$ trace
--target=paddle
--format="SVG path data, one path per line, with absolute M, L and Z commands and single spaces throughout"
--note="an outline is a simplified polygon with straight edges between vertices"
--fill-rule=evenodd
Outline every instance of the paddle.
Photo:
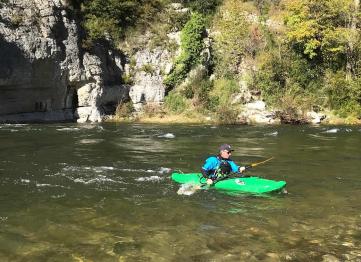
M 246 170 L 257 166 L 261 164 L 265 163 L 273 159 L 275 157 L 272 157 L 263 161 L 250 164 L 251 165 L 246 165 L 245 168 Z

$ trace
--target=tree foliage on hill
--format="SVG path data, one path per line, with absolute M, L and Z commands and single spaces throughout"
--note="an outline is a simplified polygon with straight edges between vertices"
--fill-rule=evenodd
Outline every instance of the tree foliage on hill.
M 360 46 L 359 7 L 354 0 L 285 0 L 285 5 L 287 13 L 285 17 L 285 22 L 288 28 L 287 37 L 287 41 L 297 52 L 302 53 L 310 59 L 317 60 L 324 64 L 324 66 L 337 70 L 342 69 L 355 76 L 359 71 L 357 63 L 359 57 L 361 45 Z
M 85 19 L 84 24 L 89 41 L 94 41 L 102 39 L 107 39 L 112 41 L 116 41 L 123 37 L 127 29 L 137 27 L 149 27 L 155 20 L 158 16 L 167 12 L 167 7 L 174 1 L 166 0 L 70 0 L 73 6 L 77 6 L 81 5 L 81 9 Z M 213 13 L 221 1 L 222 0 L 184 0 L 179 2 L 184 4 L 185 7 L 189 7 L 192 11 L 200 14 L 207 15 Z M 169 14 L 168 20 L 172 23 L 178 23 L 173 19 L 178 17 L 179 13 Z
M 285 19 L 285 23 L 287 27 L 286 42 L 294 52 L 307 58 L 307 63 L 304 68 L 309 70 L 314 64 L 323 69 L 318 74 L 322 94 L 325 98 L 323 102 L 325 106 L 340 111 L 343 115 L 347 112 L 361 118 L 361 92 L 360 84 L 361 70 L 360 66 L 361 50 L 360 11 L 359 0 L 284 0 L 286 12 Z
M 279 106 L 281 101 L 291 101 L 294 106 L 315 107 L 333 109 L 342 115 L 352 114 L 361 119 L 361 31 L 360 0 L 257 0 L 249 1 L 227 0 L 106 0 L 68 0 L 76 6 L 80 5 L 88 38 L 92 41 L 103 39 L 114 41 L 125 37 L 127 30 L 136 28 L 151 29 L 158 18 L 162 25 L 170 22 L 170 26 L 159 27 L 157 31 L 181 30 L 181 55 L 176 59 L 174 69 L 165 81 L 169 87 L 177 86 L 186 78 L 191 69 L 200 62 L 205 28 L 212 23 L 211 27 L 213 63 L 216 74 L 216 83 L 222 83 L 222 92 L 226 92 L 228 87 L 234 91 L 233 79 L 237 81 L 244 77 L 246 70 L 250 71 L 246 80 L 251 88 L 260 90 L 263 98 L 271 105 Z M 192 15 L 179 17 L 165 12 L 170 3 L 181 3 L 186 7 L 190 8 Z M 207 83 L 205 88 L 191 88 L 198 97 L 209 97 L 202 99 L 219 107 L 219 101 L 211 95 L 212 90 Z M 167 40 L 165 33 L 158 42 Z M 203 96 L 202 92 L 210 93 Z M 233 96 L 226 96 L 231 100 Z
M 361 54 L 360 11 L 359 0 L 262 0 L 258 0 L 245 2 L 233 0 L 225 0 L 219 9 L 214 19 L 215 65 L 218 78 L 230 78 L 239 79 L 240 76 L 244 77 L 244 68 L 243 61 L 252 61 L 254 68 L 252 80 L 248 79 L 251 88 L 258 89 L 262 92 L 262 96 L 270 105 L 281 106 L 280 101 L 286 101 L 299 108 L 306 108 L 333 109 L 342 115 L 351 114 L 361 118 L 361 89 L 360 85 L 361 73 L 360 62 Z M 284 23 L 277 26 L 277 19 L 281 18 Z
M 242 3 L 236 0 L 226 0 L 215 17 L 214 25 L 215 55 L 217 73 L 221 76 L 234 75 L 238 73 L 238 67 L 245 55 L 246 51 L 247 38 L 250 30 L 249 29 L 250 24 L 246 19 Z
M 216 8 L 222 3 L 222 0 L 183 0 L 182 2 L 188 7 L 192 9 L 192 11 L 205 15 L 207 15 L 215 12 Z
M 128 28 L 141 25 L 145 26 L 152 22 L 157 13 L 165 7 L 163 6 L 169 2 L 165 0 L 90 0 L 82 2 L 82 12 L 85 19 L 84 24 L 88 37 L 92 41 L 102 39 L 109 39 L 115 41 L 124 36 L 124 33 Z

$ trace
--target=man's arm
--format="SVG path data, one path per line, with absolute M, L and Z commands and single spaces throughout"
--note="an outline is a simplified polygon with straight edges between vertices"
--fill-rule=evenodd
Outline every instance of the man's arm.
M 231 165 L 232 172 L 237 173 L 242 173 L 247 169 L 243 166 L 239 166 L 236 164 L 231 160 L 230 162 L 229 160 L 229 164 Z
M 209 175 L 207 170 L 205 170 L 202 166 L 201 171 L 201 172 L 204 178 L 209 178 Z
M 217 158 L 215 157 L 210 157 L 204 162 L 206 163 L 202 166 L 201 170 L 203 177 L 207 178 L 207 184 L 211 185 L 214 182 L 212 181 L 214 180 L 210 179 L 210 175 L 212 175 L 212 173 L 211 171 L 215 169 L 218 163 Z

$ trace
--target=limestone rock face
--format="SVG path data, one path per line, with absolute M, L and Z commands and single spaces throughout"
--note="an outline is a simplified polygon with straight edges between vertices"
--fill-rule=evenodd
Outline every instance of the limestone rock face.
M 279 123 L 279 119 L 276 119 L 274 112 L 270 112 L 266 110 L 266 103 L 260 100 L 256 100 L 258 101 L 251 102 L 244 105 L 244 109 L 240 115 L 238 116 L 240 119 L 244 119 L 247 123 L 268 124 L 272 124 Z
M 88 53 L 84 54 L 83 59 L 85 80 L 83 85 L 78 85 L 77 91 L 78 105 L 75 112 L 75 116 L 78 122 L 101 122 L 105 115 L 114 113 L 117 105 L 123 101 L 128 99 L 129 87 L 121 84 L 121 80 L 122 68 L 121 64 L 115 62 L 121 60 L 120 55 L 116 54 L 113 52 L 102 47 L 96 47 L 94 56 Z
M 89 53 L 82 51 L 79 35 L 80 28 L 78 19 L 65 1 L 55 0 L 31 0 L 25 1 L 13 0 L 0 6 L 0 122 L 56 121 L 67 121 L 79 118 L 79 122 L 90 121 L 100 121 L 103 115 L 115 109 L 117 103 L 128 98 L 128 87 L 121 84 L 122 64 L 122 55 L 116 53 L 109 48 L 96 47 Z
M 155 48 L 157 49 L 151 50 L 147 49 L 139 51 L 135 54 L 134 83 L 130 88 L 129 95 L 133 103 L 135 110 L 140 111 L 145 103 L 159 104 L 163 103 L 165 94 L 165 86 L 163 83 L 163 76 L 169 73 L 172 67 L 171 58 L 171 54 L 166 50 L 159 48 Z
M 49 13 L 55 7 L 55 3 L 48 3 L 44 4 L 28 1 L 23 2 L 19 1 L 12 1 L 11 4 L 6 4 L 0 11 L 0 85 L 0 120 L 7 119 L 7 114 L 11 118 L 16 118 L 13 114 L 24 113 L 44 113 L 44 119 L 47 112 L 54 111 L 63 111 L 66 109 L 65 102 L 67 96 L 66 77 L 62 72 L 61 65 L 58 61 L 65 57 L 65 52 L 60 47 L 52 36 L 54 34 L 51 29 L 55 30 L 54 26 L 61 18 L 61 14 L 54 12 L 50 19 Z M 43 26 L 46 22 L 48 30 Z M 64 119 L 70 115 L 64 114 Z M 36 15 L 39 20 L 34 20 Z

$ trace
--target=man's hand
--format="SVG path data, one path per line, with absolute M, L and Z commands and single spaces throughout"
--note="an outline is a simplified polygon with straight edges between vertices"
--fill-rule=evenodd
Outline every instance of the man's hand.
M 243 166 L 239 168 L 239 172 L 242 173 L 246 170 L 246 167 Z
M 207 179 L 207 185 L 212 185 L 213 184 L 213 180 L 211 179 Z

